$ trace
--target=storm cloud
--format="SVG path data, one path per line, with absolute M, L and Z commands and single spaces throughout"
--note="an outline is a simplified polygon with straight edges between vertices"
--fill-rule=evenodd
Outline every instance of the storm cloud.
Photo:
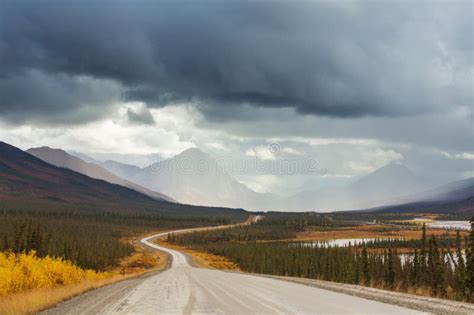
M 55 122 L 59 124 L 67 124 L 72 123 L 79 124 L 107 116 L 109 108 L 120 99 L 121 89 L 115 82 L 108 80 L 98 80 L 92 77 L 78 76 L 70 76 L 62 73 L 46 74 L 37 70 L 28 70 L 0 79 L 0 115 L 9 121 L 16 122 L 26 122 L 38 120 L 48 122 Z
M 473 102 L 472 86 L 473 66 L 472 2 L 466 1 L 445 3 L 429 1 L 395 3 L 391 1 L 372 2 L 260 1 L 209 1 L 1 1 L 0 6 L 0 113 L 5 119 L 19 120 L 27 114 L 32 119 L 47 119 L 52 112 L 81 122 L 103 116 L 118 101 L 140 101 L 151 107 L 160 107 L 181 102 L 193 102 L 209 120 L 235 118 L 235 107 L 293 108 L 298 114 L 348 118 L 369 116 L 397 117 L 449 110 L 454 107 L 471 107 Z
M 136 110 L 130 108 L 128 109 L 127 110 L 127 117 L 129 122 L 134 123 L 140 124 L 151 125 L 155 124 L 154 118 L 153 117 L 148 109 L 144 108 L 140 108 Z

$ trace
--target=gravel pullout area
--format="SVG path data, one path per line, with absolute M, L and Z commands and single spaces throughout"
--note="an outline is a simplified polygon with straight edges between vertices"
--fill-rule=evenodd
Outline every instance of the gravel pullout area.
M 37 314 L 48 315 L 73 314 L 100 314 L 102 309 L 103 305 L 111 304 L 120 299 L 128 292 L 136 287 L 146 279 L 156 274 L 155 273 L 151 273 L 137 278 L 129 279 L 115 283 L 96 289 L 90 291 L 67 300 Z M 82 308 L 80 312 L 77 312 L 78 305 L 88 305 Z
M 123 295 L 133 289 L 147 279 L 163 272 L 169 269 L 171 265 L 171 257 L 168 257 L 167 264 L 163 271 L 150 271 L 138 276 L 104 286 L 70 298 L 51 307 L 38 313 L 43 315 L 76 314 L 77 305 L 87 304 L 87 308 L 83 309 L 80 314 L 100 314 L 103 305 L 112 303 L 123 297 Z
M 460 302 L 449 300 L 421 296 L 378 289 L 355 285 L 345 284 L 319 280 L 293 277 L 265 275 L 258 274 L 263 277 L 272 278 L 315 287 L 340 293 L 391 304 L 409 308 L 425 312 L 436 314 L 474 314 L 474 304 Z

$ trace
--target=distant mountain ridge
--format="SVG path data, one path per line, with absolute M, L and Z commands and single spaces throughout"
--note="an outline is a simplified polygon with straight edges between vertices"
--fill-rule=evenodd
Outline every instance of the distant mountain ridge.
M 133 154 L 111 153 L 93 153 L 87 154 L 73 150 L 66 150 L 69 154 L 77 157 L 87 162 L 91 162 L 100 165 L 107 161 L 114 161 L 123 164 L 132 164 L 137 166 L 141 168 L 146 167 L 155 162 L 163 159 L 162 155 L 158 153 L 144 154 Z M 129 162 L 133 160 L 133 163 Z
M 427 188 L 425 184 L 418 178 L 405 166 L 399 163 L 392 162 L 368 174 L 354 182 L 345 186 L 333 188 L 324 188 L 313 191 L 309 190 L 301 192 L 289 198 L 288 204 L 290 208 L 299 207 L 304 210 L 324 209 L 327 210 L 341 210 L 358 209 L 384 204 L 393 203 L 399 198 L 409 194 L 420 192 Z
M 71 155 L 61 149 L 55 149 L 47 147 L 41 147 L 37 148 L 32 148 L 25 151 L 48 163 L 56 166 L 69 169 L 96 179 L 101 179 L 111 183 L 116 184 L 130 188 L 156 199 L 173 202 L 173 199 L 163 194 L 147 189 L 129 181 L 118 176 L 105 169 L 100 166 L 90 162 L 86 162 L 79 158 Z
M 225 206 L 243 207 L 253 209 L 251 200 L 257 198 L 258 194 L 225 173 L 215 160 L 208 154 L 198 149 L 194 148 L 185 151 L 174 157 L 153 164 L 148 167 L 142 169 L 131 177 L 129 179 L 146 187 L 164 192 L 181 202 L 200 205 Z
M 407 197 L 404 202 L 367 209 L 364 211 L 377 212 L 417 212 L 428 213 L 449 212 L 464 213 L 469 220 L 474 213 L 474 178 L 470 178 L 453 182 L 452 182 L 424 192 L 416 196 L 412 195 Z
M 182 202 L 191 204 L 217 206 L 238 207 L 253 210 L 300 211 L 326 211 L 365 209 L 386 205 L 416 202 L 422 196 L 432 196 L 444 201 L 441 191 L 429 190 L 430 186 L 425 183 L 403 164 L 395 162 L 390 163 L 372 172 L 345 186 L 322 188 L 315 190 L 308 189 L 289 197 L 255 192 L 226 173 L 210 155 L 197 148 L 193 148 L 185 151 L 171 158 L 153 164 L 144 168 L 108 160 L 100 165 L 114 173 L 149 189 L 160 191 Z M 460 194 L 468 195 L 470 193 L 459 191 Z
M 427 191 L 417 197 L 418 200 L 429 201 L 457 201 L 466 199 L 474 197 L 474 177 L 449 183 Z
M 99 164 L 99 165 L 111 172 L 123 178 L 130 178 L 134 176 L 139 172 L 142 171 L 140 167 L 134 165 L 130 165 L 115 161 L 109 160 L 106 161 Z
M 104 161 L 98 160 L 88 155 L 75 151 L 67 151 L 67 153 L 80 159 L 86 162 L 93 163 L 100 166 L 105 169 L 114 174 L 125 179 L 131 178 L 138 172 L 142 169 L 140 166 L 128 164 L 113 160 L 106 160 Z
M 141 168 L 112 161 L 101 164 L 112 172 L 150 189 L 160 191 L 182 202 L 203 205 L 238 207 L 254 210 L 301 211 L 327 211 L 348 209 L 365 208 L 389 203 L 399 197 L 411 193 L 422 191 L 425 187 L 417 177 L 406 167 L 397 163 L 391 163 L 363 177 L 354 183 L 338 188 L 324 188 L 314 191 L 310 190 L 301 192 L 291 197 L 284 197 L 269 193 L 265 194 L 256 192 L 241 183 L 225 172 L 211 156 L 197 148 L 191 148 L 171 158 L 153 164 L 145 168 Z

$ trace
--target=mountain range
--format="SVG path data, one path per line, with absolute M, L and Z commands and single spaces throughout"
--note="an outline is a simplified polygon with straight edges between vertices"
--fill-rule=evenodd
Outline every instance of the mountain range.
M 433 189 L 423 190 L 424 185 L 410 170 L 398 163 L 391 163 L 343 187 L 303 191 L 296 195 L 289 197 L 258 193 L 245 186 L 226 173 L 210 155 L 198 149 L 187 150 L 172 158 L 142 168 L 113 161 L 97 162 L 101 165 L 84 161 L 61 150 L 44 147 L 31 149 L 25 152 L 0 141 L 0 200 L 23 198 L 31 200 L 43 200 L 73 204 L 99 204 L 108 208 L 141 208 L 178 209 L 182 205 L 172 201 L 177 200 L 182 203 L 200 205 L 194 209 L 214 209 L 205 206 L 244 208 L 252 210 L 297 210 L 320 211 L 326 206 L 332 210 L 370 209 L 364 211 L 409 211 L 430 209 L 434 212 L 448 209 L 467 212 L 474 211 L 474 178 L 453 182 Z
M 110 171 L 117 172 L 122 176 L 147 188 L 162 192 L 181 202 L 204 205 L 219 205 L 244 208 L 252 210 L 305 211 L 324 211 L 365 208 L 395 201 L 400 197 L 410 193 L 422 191 L 425 186 L 411 171 L 401 164 L 392 163 L 373 172 L 353 183 L 343 187 L 335 188 L 324 188 L 316 190 L 309 189 L 289 197 L 285 197 L 269 193 L 258 193 L 242 184 L 225 172 L 210 155 L 198 149 L 194 148 L 185 151 L 172 158 L 153 164 L 146 168 L 136 170 L 130 166 L 114 164 L 115 168 L 106 165 Z
M 240 183 L 225 172 L 210 155 L 196 148 L 191 148 L 172 158 L 161 161 L 144 168 L 137 169 L 132 166 L 107 161 L 101 165 L 109 170 L 121 175 L 130 180 L 150 189 L 156 190 L 168 195 L 182 203 L 202 205 L 239 207 L 249 209 L 255 209 L 255 204 L 260 195 L 246 186 Z
M 203 205 L 234 207 L 239 207 L 251 210 L 304 211 L 326 211 L 356 209 L 365 209 L 384 205 L 408 203 L 417 201 L 431 195 L 442 199 L 449 187 L 444 187 L 437 190 L 430 189 L 433 185 L 427 184 L 403 164 L 393 162 L 372 172 L 345 186 L 333 188 L 306 189 L 290 197 L 285 197 L 269 193 L 259 193 L 254 191 L 227 174 L 210 155 L 196 148 L 185 151 L 169 159 L 164 160 L 143 168 L 112 161 L 101 162 L 102 167 L 118 175 L 149 189 L 163 193 L 183 203 Z M 465 192 L 465 195 L 473 195 L 472 190 Z M 452 183 L 451 187 L 456 187 L 456 183 Z

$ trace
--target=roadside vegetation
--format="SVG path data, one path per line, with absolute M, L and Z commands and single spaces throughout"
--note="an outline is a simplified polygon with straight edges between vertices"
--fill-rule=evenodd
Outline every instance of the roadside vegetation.
M 213 269 L 228 270 L 232 270 L 236 271 L 240 270 L 239 266 L 228 258 L 221 255 L 215 255 L 205 251 L 195 250 L 188 246 L 174 244 L 158 239 L 152 241 L 158 245 L 173 249 L 185 253 L 190 260 L 190 265 L 197 266 L 203 268 Z
M 328 247 L 322 244 L 300 241 L 285 241 L 303 228 L 297 224 L 282 225 L 278 218 L 270 216 L 270 220 L 265 219 L 251 226 L 218 231 L 211 231 L 169 235 L 168 242 L 210 254 L 225 257 L 247 272 L 287 276 L 301 277 L 374 287 L 384 289 L 456 300 L 474 302 L 474 235 L 472 229 L 469 236 L 463 237 L 458 231 L 454 237 L 450 234 L 428 236 L 424 225 L 419 234 L 419 239 L 400 240 L 396 239 L 371 241 L 345 247 Z M 308 229 L 327 228 L 326 221 L 307 223 L 304 228 Z
M 59 258 L 54 258 L 47 256 L 43 258 L 36 257 L 36 251 L 31 251 L 27 253 L 16 254 L 12 252 L 0 253 L 0 295 L 23 292 L 33 289 L 49 289 L 60 286 L 74 284 L 84 280 L 101 280 L 110 277 L 110 274 L 106 272 L 98 272 L 88 269 L 89 270 L 82 269 L 69 261 Z
M 74 265 L 70 262 L 59 258 L 37 258 L 32 251 L 30 254 L 2 254 L 9 257 L 10 262 L 2 263 L 0 270 L 2 285 L 11 286 L 8 293 L 0 294 L 0 314 L 32 314 L 45 309 L 74 296 L 115 282 L 138 276 L 147 272 L 164 270 L 169 262 L 166 254 L 155 251 L 151 252 L 141 247 L 137 247 L 135 253 L 121 260 L 118 266 L 105 272 L 98 272 L 91 270 L 84 270 Z M 14 276 L 6 281 L 9 274 Z M 12 256 L 16 259 L 13 263 Z
M 52 257 L 48 255 L 42 257 L 38 257 L 35 250 L 24 250 L 20 253 L 16 253 L 11 250 L 0 252 L 0 314 L 31 314 L 54 305 L 59 302 L 90 290 L 119 281 L 140 275 L 147 272 L 164 270 L 168 264 L 168 257 L 165 253 L 149 250 L 140 245 L 133 244 L 133 253 L 120 259 L 114 267 L 109 267 L 104 271 L 82 268 L 69 260 L 59 257 Z

